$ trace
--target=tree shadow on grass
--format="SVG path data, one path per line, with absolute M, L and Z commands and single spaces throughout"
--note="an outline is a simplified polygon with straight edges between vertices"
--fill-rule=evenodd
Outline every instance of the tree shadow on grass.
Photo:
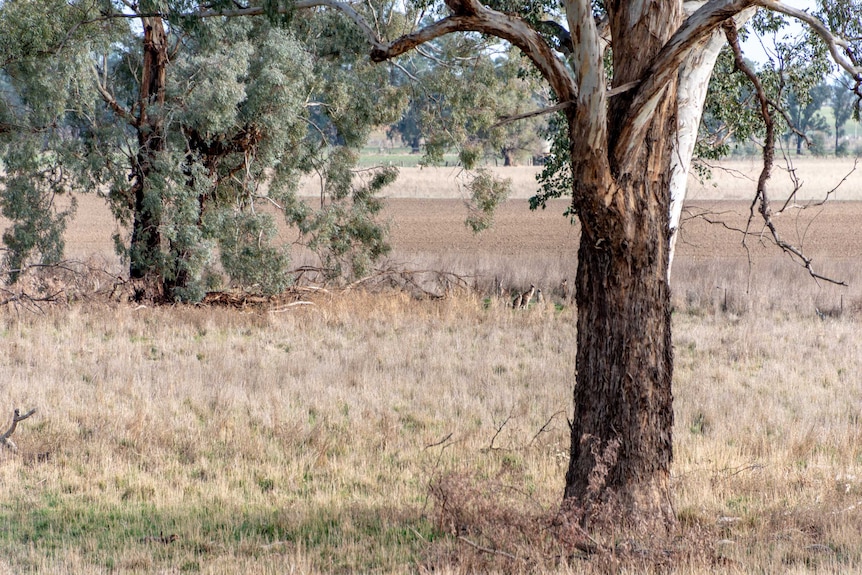
M 37 571 L 45 567 L 76 564 L 80 568 L 119 570 L 179 569 L 183 571 L 210 570 L 213 566 L 240 559 L 247 565 L 301 562 L 316 571 L 335 572 L 399 571 L 415 568 L 422 561 L 427 548 L 441 535 L 420 510 L 407 507 L 371 507 L 346 504 L 337 508 L 327 508 L 299 502 L 286 508 L 257 506 L 231 507 L 217 503 L 207 506 L 161 508 L 151 504 L 106 505 L 70 497 L 45 497 L 37 503 L 17 502 L 0 505 L 0 553 L 12 568 L 27 571 Z

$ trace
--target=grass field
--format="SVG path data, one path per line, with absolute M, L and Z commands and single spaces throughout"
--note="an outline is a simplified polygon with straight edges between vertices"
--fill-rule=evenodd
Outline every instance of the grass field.
M 734 231 L 705 223 L 705 212 L 734 228 L 745 221 L 746 203 L 701 198 L 692 203 L 674 273 L 675 443 L 672 502 L 680 520 L 679 532 L 656 553 L 586 557 L 562 552 L 552 530 L 568 458 L 568 417 L 574 376 L 575 310 L 556 294 L 548 304 L 517 312 L 486 293 L 497 277 L 512 289 L 534 281 L 550 294 L 563 278 L 572 277 L 577 230 L 560 217 L 557 203 L 545 212 L 529 213 L 518 197 L 503 207 L 491 235 L 472 236 L 463 229 L 463 207 L 451 199 L 395 198 L 389 205 L 395 251 L 388 265 L 458 273 L 471 290 L 452 289 L 444 300 L 417 300 L 402 291 L 297 292 L 312 305 L 232 309 L 187 306 L 146 308 L 99 299 L 35 309 L 7 305 L 0 316 L 1 427 L 15 408 L 39 410 L 13 434 L 20 452 L 0 451 L 0 573 L 381 573 L 562 572 L 761 573 L 862 572 L 862 336 L 862 246 L 858 237 L 862 203 L 845 202 L 788 213 L 780 222 L 790 238 L 803 240 L 823 271 L 850 282 L 849 289 L 817 285 L 801 269 L 754 240 L 746 253 Z M 111 264 L 98 231 L 110 235 L 110 221 L 83 203 L 79 222 L 70 231 L 70 252 Z

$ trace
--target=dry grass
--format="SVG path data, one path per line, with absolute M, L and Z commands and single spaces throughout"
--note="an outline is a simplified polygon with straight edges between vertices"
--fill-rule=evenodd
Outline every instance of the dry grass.
M 857 313 L 824 320 L 789 305 L 766 308 L 754 303 L 723 312 L 719 303 L 676 307 L 676 452 L 673 490 L 682 536 L 666 555 L 612 554 L 593 559 L 555 547 L 551 525 L 562 488 L 568 445 L 566 418 L 570 403 L 574 358 L 574 310 L 550 304 L 520 313 L 474 295 L 435 301 L 415 301 L 399 293 L 319 296 L 314 305 L 277 313 L 186 307 L 153 309 L 104 304 L 53 308 L 41 314 L 7 312 L 2 320 L 3 409 L 37 407 L 39 411 L 15 432 L 22 455 L 5 454 L 0 462 L 0 572 L 369 572 L 523 570 L 566 572 L 759 572 L 852 571 L 862 569 L 862 434 L 858 380 L 862 359 Z M 441 500 L 461 497 L 456 527 Z M 165 545 L 147 538 L 176 533 L 178 541 Z M 48 452 L 48 462 L 32 456 Z

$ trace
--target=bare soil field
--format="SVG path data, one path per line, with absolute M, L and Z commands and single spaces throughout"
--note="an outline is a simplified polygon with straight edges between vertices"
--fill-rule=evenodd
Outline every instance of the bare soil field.
M 546 210 L 530 211 L 526 200 L 509 200 L 499 209 L 492 229 L 474 235 L 465 225 L 466 209 L 460 200 L 388 199 L 385 214 L 391 222 L 391 239 L 395 250 L 404 254 L 477 253 L 516 256 L 531 255 L 544 258 L 557 258 L 560 253 L 576 250 L 579 236 L 578 227 L 562 216 L 567 202 L 562 200 L 553 201 Z M 862 258 L 862 202 L 830 202 L 822 206 L 790 210 L 774 219 L 785 239 L 803 247 L 814 256 L 838 259 Z M 678 249 L 678 257 L 699 259 L 716 258 L 747 258 L 747 253 L 742 243 L 743 233 L 750 216 L 750 201 L 695 201 L 687 202 Z M 748 243 L 752 257 L 759 259 L 776 257 L 776 248 L 763 236 L 763 223 L 759 214 L 755 213 L 749 229 Z
M 382 194 L 388 199 L 385 216 L 391 223 L 392 243 L 399 257 L 415 254 L 466 253 L 489 252 L 501 255 L 521 256 L 529 254 L 558 257 L 561 252 L 576 249 L 577 232 L 562 215 L 567 202 L 564 198 L 550 203 L 549 209 L 529 212 L 526 200 L 536 192 L 535 174 L 540 170 L 532 167 L 492 168 L 497 175 L 512 180 L 513 195 L 499 210 L 494 228 L 478 235 L 472 234 L 464 225 L 466 213 L 462 171 L 455 168 L 402 168 L 398 180 Z M 794 164 L 795 175 L 803 183 L 792 204 L 803 206 L 826 198 L 829 191 L 839 187 L 830 197 L 843 202 L 802 210 L 791 208 L 777 220 L 790 240 L 807 245 L 811 250 L 838 258 L 858 256 L 862 240 L 857 230 L 862 204 L 844 202 L 862 201 L 862 167 L 855 172 L 853 159 L 829 160 L 799 159 Z M 756 160 L 723 161 L 714 167 L 711 179 L 703 181 L 692 175 L 689 184 L 689 221 L 684 224 L 685 235 L 680 247 L 680 257 L 738 257 L 742 255 L 740 235 L 718 225 L 706 226 L 706 219 L 722 221 L 735 228 L 744 228 L 759 166 Z M 114 257 L 110 236 L 118 229 L 102 201 L 93 195 L 79 196 L 79 209 L 67 232 L 68 252 L 71 257 L 84 258 L 95 254 L 108 258 Z M 772 186 L 777 208 L 794 188 L 785 171 L 778 168 Z M 309 199 L 315 196 L 315 183 L 306 181 L 303 188 Z M 750 232 L 759 233 L 762 227 L 755 217 Z M 769 256 L 773 251 L 759 252 L 755 255 Z M 284 239 L 293 239 L 288 231 Z
M 813 310 L 823 306 L 862 306 L 862 169 L 851 174 L 823 206 L 818 203 L 853 170 L 853 160 L 797 160 L 798 178 L 805 180 L 803 191 L 820 184 L 817 193 L 799 193 L 775 219 L 782 238 L 805 250 L 817 272 L 850 284 L 848 288 L 837 288 L 826 282 L 796 281 L 808 275 L 798 262 L 780 252 L 766 234 L 759 216 L 752 217 L 748 237 L 743 234 L 750 217 L 750 199 L 759 165 L 755 160 L 721 163 L 706 186 L 691 177 L 691 199 L 686 205 L 673 276 L 675 305 L 681 307 L 694 300 L 700 304 L 722 305 L 727 293 L 754 309 L 775 307 L 770 288 L 778 283 L 788 285 L 787 299 L 797 309 Z M 513 291 L 534 284 L 548 292 L 575 274 L 578 228 L 563 216 L 568 199 L 553 200 L 545 210 L 529 211 L 527 199 L 535 191 L 534 168 L 498 168 L 499 173 L 513 178 L 515 194 L 499 208 L 493 228 L 475 235 L 464 224 L 468 211 L 452 178 L 458 174 L 453 168 L 404 168 L 396 185 L 389 191 L 383 218 L 388 222 L 393 251 L 381 267 L 454 273 L 481 290 L 489 292 L 495 279 Z M 122 274 L 110 237 L 117 227 L 101 200 L 93 195 L 80 196 L 78 211 L 67 232 L 67 255 Z M 293 258 L 296 266 L 318 263 L 312 256 L 296 245 Z M 774 179 L 776 188 L 790 180 L 778 170 Z M 283 241 L 295 241 L 295 234 L 286 229 L 281 233 Z M 775 200 L 774 210 L 786 206 L 784 201 Z M 427 197 L 417 197 L 421 185 Z
M 835 195 L 840 200 L 862 200 L 862 168 L 854 172 L 854 160 L 850 158 L 817 158 L 804 157 L 778 159 L 770 184 L 771 196 L 777 199 L 787 198 L 794 189 L 794 181 L 790 176 L 791 172 L 800 184 L 797 197 L 803 200 L 820 199 L 847 177 Z M 698 200 L 709 199 L 743 200 L 752 197 L 761 166 L 757 158 L 737 160 L 725 160 L 711 164 L 711 177 L 703 179 L 693 172 L 689 182 L 689 198 Z M 422 168 L 400 168 L 399 179 L 382 194 L 387 198 L 457 199 L 468 195 L 464 190 L 466 176 L 462 169 L 454 167 L 426 167 Z M 535 177 L 542 167 L 494 167 L 488 168 L 495 176 L 511 180 L 513 199 L 526 199 L 534 195 L 537 186 Z M 312 177 L 302 183 L 301 194 L 313 197 L 319 194 L 319 183 Z

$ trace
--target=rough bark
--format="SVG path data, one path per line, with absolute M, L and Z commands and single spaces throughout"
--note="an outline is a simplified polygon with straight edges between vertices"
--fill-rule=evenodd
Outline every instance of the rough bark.
M 626 159 L 637 169 L 611 180 L 612 204 L 583 201 L 578 205 L 582 226 L 576 287 L 578 317 L 577 368 L 571 441 L 571 459 L 566 478 L 565 497 L 577 500 L 583 505 L 610 504 L 626 509 L 626 518 L 634 522 L 673 523 L 673 513 L 669 503 L 669 470 L 672 457 L 672 356 L 669 289 L 666 276 L 669 254 L 668 197 L 670 148 L 667 137 L 674 123 L 674 95 L 669 90 L 637 159 Z M 598 460 L 615 441 L 620 447 L 604 478 L 597 475 L 603 464 Z
M 130 277 L 134 279 L 150 279 L 156 282 L 160 279 L 152 277 L 160 256 L 161 240 L 160 228 L 161 222 L 161 202 L 157 192 L 150 190 L 149 178 L 155 168 L 156 157 L 164 150 L 164 128 L 161 110 L 157 109 L 152 113 L 151 107 L 159 108 L 164 105 L 168 56 L 167 38 L 161 17 L 142 17 L 142 23 L 144 31 L 143 56 L 138 104 L 138 115 L 134 124 L 137 130 L 138 148 L 132 188 L 134 220 L 130 245 Z
M 624 510 L 624 519 L 634 524 L 667 525 L 675 521 L 669 502 L 669 471 L 672 458 L 672 355 L 668 275 L 670 229 L 668 225 L 671 144 L 676 130 L 676 77 L 672 78 L 653 102 L 651 114 L 638 131 L 630 131 L 631 107 L 635 94 L 623 92 L 609 104 L 607 161 L 595 161 L 585 170 L 582 161 L 573 162 L 577 211 L 582 225 L 576 291 L 578 314 L 577 368 L 571 440 L 571 455 L 564 496 L 590 511 L 599 508 Z M 634 13 L 632 5 L 609 6 L 612 37 L 624 39 L 614 47 L 614 86 L 639 81 L 683 17 L 679 6 L 664 2 L 639 2 L 640 13 Z M 573 158 L 584 156 L 572 132 Z M 639 142 L 626 141 L 638 132 Z

